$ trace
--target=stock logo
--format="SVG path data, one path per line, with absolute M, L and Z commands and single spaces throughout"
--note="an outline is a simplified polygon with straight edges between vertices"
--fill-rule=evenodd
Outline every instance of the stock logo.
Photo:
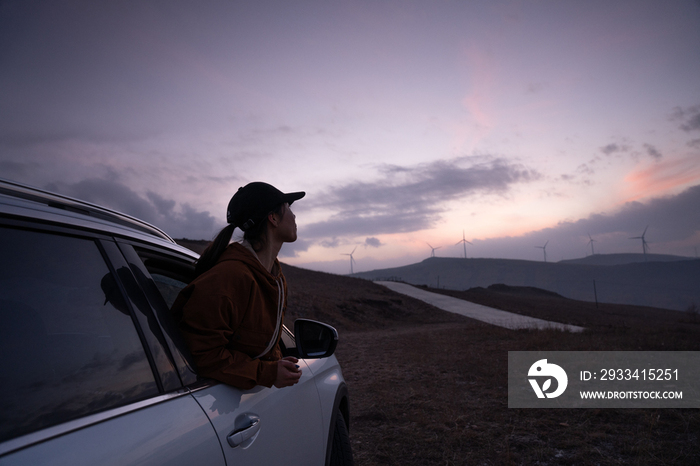
M 528 379 L 538 398 L 555 398 L 561 395 L 565 390 L 568 384 L 568 378 L 566 372 L 559 366 L 555 364 L 547 363 L 547 359 L 541 359 L 534 363 L 530 368 L 528 372 L 528 377 L 538 377 Z M 557 382 L 556 388 L 553 392 L 548 392 L 552 387 L 552 378 Z M 537 378 L 542 379 L 544 383 L 540 386 Z

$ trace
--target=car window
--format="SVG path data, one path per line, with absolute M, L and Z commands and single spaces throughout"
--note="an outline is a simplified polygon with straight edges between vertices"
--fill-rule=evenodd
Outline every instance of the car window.
M 123 405 L 158 394 L 157 384 L 130 314 L 117 283 L 104 260 L 98 244 L 92 240 L 41 232 L 0 227 L 0 255 L 4 264 L 0 271 L 0 395 L 0 441 L 83 416 Z
M 172 344 L 171 351 L 178 371 L 183 384 L 191 385 L 199 382 L 189 351 L 179 331 L 179 317 L 172 314 L 171 308 L 180 291 L 191 281 L 194 273 L 193 261 L 159 249 L 138 247 L 134 248 L 129 245 L 120 243 L 120 247 L 132 267 L 141 270 L 140 277 L 147 281 L 142 286 L 158 316 L 164 330 L 170 337 Z M 150 279 L 145 278 L 146 273 Z
M 281 333 L 280 345 L 282 352 L 284 356 L 291 356 L 298 357 L 298 352 L 296 348 L 295 338 L 292 332 L 288 328 L 284 327 Z
M 194 265 L 193 261 L 186 261 L 170 257 L 163 253 L 136 247 L 136 252 L 154 281 L 168 308 L 171 308 L 180 291 L 187 286 L 194 277 Z
M 180 291 L 187 286 L 187 283 L 161 274 L 156 272 L 152 272 L 151 275 L 157 287 L 164 299 L 168 307 L 171 308 Z

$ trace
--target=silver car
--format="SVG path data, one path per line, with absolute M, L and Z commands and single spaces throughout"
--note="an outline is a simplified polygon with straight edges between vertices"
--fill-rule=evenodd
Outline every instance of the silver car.
M 283 353 L 299 357 L 303 375 L 298 385 L 282 389 L 259 387 L 244 391 L 198 376 L 169 309 L 177 293 L 191 280 L 196 254 L 177 245 L 166 233 L 144 222 L 101 207 L 6 181 L 0 181 L 0 454 L 0 465 L 273 465 L 277 464 L 306 465 L 353 464 L 348 431 L 348 391 L 334 352 L 338 334 L 331 326 L 298 318 L 293 333 L 284 327 Z

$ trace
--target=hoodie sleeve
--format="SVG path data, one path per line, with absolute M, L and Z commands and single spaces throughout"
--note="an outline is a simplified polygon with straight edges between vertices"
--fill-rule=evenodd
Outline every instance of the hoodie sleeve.
M 199 374 L 242 389 L 250 389 L 257 385 L 271 387 L 276 379 L 277 373 L 277 362 L 254 359 L 244 352 L 232 350 L 229 343 L 246 311 L 235 304 L 226 294 L 201 283 L 194 283 L 181 292 L 172 308 L 180 310 L 182 316 L 180 324 L 181 333 L 191 352 L 198 369 Z

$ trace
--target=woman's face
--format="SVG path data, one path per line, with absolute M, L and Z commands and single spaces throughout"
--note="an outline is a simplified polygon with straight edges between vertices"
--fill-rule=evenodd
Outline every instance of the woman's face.
M 278 216 L 279 221 L 276 230 L 279 239 L 284 242 L 294 242 L 297 238 L 297 226 L 295 220 L 295 216 L 287 203 L 285 203 L 282 207 L 280 214 Z

